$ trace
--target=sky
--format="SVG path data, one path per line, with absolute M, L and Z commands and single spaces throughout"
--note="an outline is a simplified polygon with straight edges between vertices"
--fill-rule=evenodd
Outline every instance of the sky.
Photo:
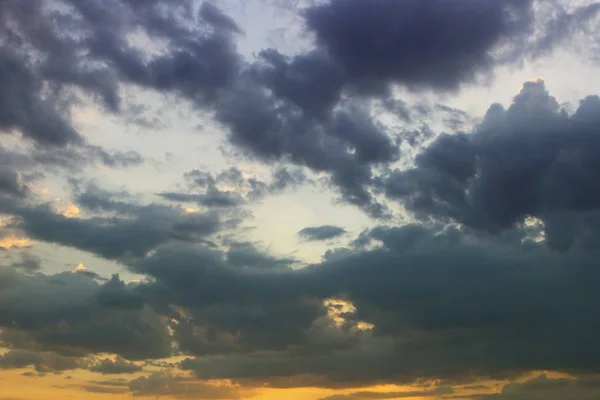
M 74 399 L 343 400 L 401 399 L 525 400 L 600 399 L 600 301 L 598 264 L 600 244 L 600 1 L 588 0 L 0 0 L 0 400 Z

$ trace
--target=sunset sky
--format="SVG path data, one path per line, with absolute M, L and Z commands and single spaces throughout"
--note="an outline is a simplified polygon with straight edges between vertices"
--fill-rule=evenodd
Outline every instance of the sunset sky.
M 600 1 L 549 0 L 0 0 L 0 400 L 76 399 L 341 400 L 411 399 L 516 400 L 598 400 L 600 391 Z

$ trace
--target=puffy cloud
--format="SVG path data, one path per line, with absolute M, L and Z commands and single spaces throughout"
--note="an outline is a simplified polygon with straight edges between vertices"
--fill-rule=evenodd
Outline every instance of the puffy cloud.
M 493 49 L 507 40 L 517 40 L 518 36 L 527 35 L 533 21 L 531 1 L 502 0 L 491 3 L 474 1 L 429 1 L 425 3 L 415 0 L 398 2 L 391 0 L 379 1 L 375 3 L 367 1 L 332 0 L 307 9 L 305 15 L 307 25 L 315 34 L 318 42 L 329 54 L 347 76 L 349 82 L 368 92 L 384 90 L 389 82 L 395 82 L 412 87 L 432 87 L 438 89 L 455 89 L 462 83 L 474 80 L 478 73 L 487 72 L 495 65 Z
M 587 230 L 599 205 L 594 172 L 597 168 L 595 154 L 600 144 L 596 130 L 600 123 L 600 99 L 596 96 L 589 96 L 582 100 L 576 112 L 570 115 L 559 109 L 558 101 L 548 93 L 542 80 L 526 82 L 507 110 L 497 104 L 491 106 L 482 122 L 470 133 L 442 134 L 417 157 L 415 168 L 392 172 L 383 185 L 388 196 L 399 200 L 418 216 L 456 221 L 484 231 L 497 232 L 523 223 L 526 217 L 536 217 L 545 224 L 548 243 L 557 248 L 567 248 L 575 242 L 592 239 L 580 238 L 582 231 Z M 563 226 L 564 219 L 572 220 L 572 226 Z

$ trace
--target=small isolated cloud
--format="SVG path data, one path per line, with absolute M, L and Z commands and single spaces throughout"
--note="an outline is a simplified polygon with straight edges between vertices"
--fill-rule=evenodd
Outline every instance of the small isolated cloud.
M 302 238 L 309 241 L 321 241 L 333 239 L 341 236 L 347 233 L 345 229 L 337 226 L 327 225 L 320 226 L 306 227 L 299 231 L 298 235 Z

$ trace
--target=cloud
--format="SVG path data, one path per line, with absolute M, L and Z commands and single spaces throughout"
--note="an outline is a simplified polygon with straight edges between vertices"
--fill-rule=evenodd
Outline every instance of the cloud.
M 27 152 L 0 147 L 0 211 L 9 221 L 0 246 L 12 249 L 35 240 L 82 250 L 113 261 L 145 279 L 128 285 L 116 275 L 107 280 L 87 269 L 50 275 L 40 273 L 41 261 L 28 255 L 0 270 L 0 341 L 11 350 L 0 357 L 1 368 L 35 367 L 41 373 L 84 367 L 101 374 L 140 372 L 139 362 L 184 355 L 188 358 L 172 366 L 194 374 L 185 378 L 159 372 L 114 386 L 91 382 L 86 391 L 120 392 L 127 387 L 134 395 L 200 398 L 242 397 L 239 388 L 205 380 L 232 380 L 243 385 L 281 387 L 303 386 L 336 388 L 465 378 L 514 378 L 532 370 L 557 370 L 581 374 L 599 374 L 597 336 L 598 229 L 600 222 L 597 170 L 599 97 L 585 97 L 574 114 L 565 113 L 540 80 L 526 82 L 507 110 L 495 103 L 473 131 L 439 135 L 418 154 L 411 167 L 395 170 L 405 144 L 415 149 L 430 136 L 426 128 L 419 139 L 378 119 L 376 107 L 386 107 L 405 121 L 419 113 L 389 95 L 395 84 L 413 90 L 452 91 L 493 73 L 494 67 L 533 52 L 532 42 L 542 48 L 558 42 L 557 34 L 543 42 L 526 39 L 538 23 L 531 1 L 385 0 L 333 0 L 309 6 L 303 15 L 307 30 L 315 37 L 315 47 L 292 57 L 267 48 L 252 62 L 243 60 L 235 45 L 242 28 L 216 7 L 206 2 L 197 11 L 191 1 L 9 1 L 0 10 L 5 44 L 0 51 L 0 71 L 7 89 L 0 94 L 0 128 L 3 134 L 21 134 Z M 131 112 L 121 95 L 131 86 L 188 101 L 195 110 L 210 114 L 223 128 L 229 143 L 253 159 L 278 165 L 267 178 L 250 176 L 237 167 L 214 173 L 194 169 L 185 175 L 186 187 L 159 192 L 160 202 L 144 203 L 131 196 L 72 181 L 72 202 L 81 212 L 64 214 L 28 195 L 33 173 L 48 168 L 72 169 L 94 163 L 117 168 L 143 163 L 140 153 L 100 148 L 86 141 L 72 126 L 68 113 L 81 96 L 91 95 L 108 112 L 127 117 Z M 261 245 L 228 234 L 244 219 L 244 205 L 312 181 L 313 172 L 337 190 L 342 200 L 381 220 L 391 215 L 383 195 L 411 211 L 417 222 L 402 226 L 379 226 L 365 231 L 347 248 L 327 250 L 322 262 L 299 269 L 294 256 L 277 257 Z M 583 380 L 540 379 L 505 387 L 502 393 L 475 397 L 521 398 L 571 390 L 592 397 Z M 410 392 L 375 393 L 364 390 L 333 398 L 379 398 L 453 395 L 448 387 Z M 474 122 L 469 114 L 437 103 L 422 107 L 423 114 L 439 112 L 446 124 L 461 128 Z M 347 233 L 339 226 L 316 224 L 297 233 L 306 240 L 329 240 Z M 210 210 L 189 213 L 177 204 L 190 202 Z M 153 45 L 138 46 L 134 33 Z M 525 50 L 507 53 L 526 41 Z
M 0 325 L 2 329 L 0 339 L 5 346 L 25 350 L 28 354 L 34 352 L 56 352 L 63 356 L 84 356 L 91 353 L 115 353 L 133 360 L 170 356 L 171 345 L 164 319 L 141 303 L 133 301 L 135 297 L 132 288 L 126 286 L 116 277 L 102 286 L 92 278 L 83 274 L 67 272 L 54 275 L 37 274 L 29 277 L 10 269 L 1 268 L 2 283 L 0 287 Z
M 55 373 L 67 370 L 85 367 L 85 362 L 77 358 L 71 357 L 65 357 L 55 353 L 47 352 L 42 353 L 18 350 L 11 350 L 0 356 L 0 368 L 5 369 L 21 368 L 33 366 L 38 373 Z
M 360 207 L 373 216 L 383 217 L 387 211 L 383 205 L 378 203 L 368 188 L 372 180 L 372 165 L 391 162 L 399 158 L 399 150 L 394 140 L 390 138 L 383 126 L 374 122 L 365 108 L 343 109 L 337 112 L 329 119 L 323 122 L 308 118 L 298 111 L 293 103 L 266 93 L 251 77 L 243 80 L 218 104 L 216 117 L 229 131 L 230 142 L 263 161 L 288 160 L 296 164 L 308 167 L 315 172 L 323 172 L 331 174 L 331 184 L 340 190 L 341 196 L 345 201 Z
M 215 6 L 208 2 L 203 2 L 200 8 L 200 15 L 202 19 L 218 28 L 220 28 L 234 32 L 239 33 L 241 32 L 241 30 L 235 21 L 230 17 L 226 15 L 219 9 Z
M 576 112 L 570 115 L 560 109 L 558 102 L 547 92 L 543 80 L 527 81 L 507 111 L 498 104 L 492 105 L 483 120 L 472 133 L 441 134 L 433 143 L 417 156 L 415 168 L 392 172 L 384 183 L 384 188 L 389 198 L 397 199 L 419 217 L 456 221 L 484 231 L 497 232 L 522 224 L 527 217 L 539 218 L 545 225 L 546 243 L 563 250 L 577 242 L 594 239 L 580 237 L 594 219 L 593 213 L 600 205 L 595 183 L 596 159 L 594 155 L 600 143 L 596 138 L 595 132 L 600 123 L 600 98 L 591 95 L 582 100 Z M 565 218 L 571 221 L 571 225 L 562 225 Z
M 381 392 L 363 391 L 342 395 L 333 395 L 322 398 L 321 400 L 358 400 L 381 399 L 392 399 L 413 398 L 430 397 L 435 396 L 450 395 L 454 394 L 454 390 L 450 387 L 440 387 L 435 389 L 429 390 L 398 392 Z
M 297 271 L 267 255 L 259 256 L 254 246 L 233 244 L 228 252 L 193 244 L 165 244 L 129 265 L 130 270 L 148 277 L 147 281 L 128 286 L 115 277 L 103 285 L 82 274 L 67 273 L 54 276 L 24 276 L 13 270 L 4 270 L 0 295 L 0 325 L 4 327 L 2 341 L 22 348 L 52 350 L 66 355 L 112 352 L 133 360 L 163 357 L 180 350 L 191 357 L 179 365 L 201 379 L 234 379 L 248 385 L 353 387 L 381 382 L 412 383 L 419 379 L 456 379 L 463 376 L 507 378 L 541 368 L 571 372 L 597 373 L 593 308 L 599 300 L 592 283 L 598 278 L 594 249 L 556 253 L 540 243 L 525 240 L 531 232 L 517 229 L 501 239 L 478 237 L 468 230 L 437 226 L 411 225 L 400 227 L 380 227 L 365 233 L 368 240 L 381 243 L 370 250 L 351 249 L 347 254 Z M 327 299 L 340 299 L 352 306 L 333 312 Z
M 5 132 L 19 129 L 23 136 L 37 141 L 43 144 L 56 145 L 64 145 L 68 143 L 82 143 L 83 139 L 71 126 L 64 117 L 52 106 L 51 102 L 42 100 L 40 92 L 42 84 L 40 78 L 35 76 L 23 60 L 4 46 L 0 52 L 0 69 L 5 88 L 0 95 L 0 101 L 3 111 L 0 117 L 0 130 Z M 7 8 L 11 8 L 16 2 L 11 2 L 2 10 L 3 15 Z M 4 15 L 0 16 L 4 20 Z
M 215 385 L 203 383 L 163 373 L 156 373 L 145 377 L 136 378 L 129 383 L 129 388 L 134 395 L 139 396 L 170 396 L 178 398 L 211 399 L 234 399 L 239 397 L 235 388 Z
M 97 364 L 90 367 L 89 370 L 93 372 L 98 372 L 102 374 L 129 374 L 141 371 L 142 367 L 139 366 L 122 358 L 118 357 L 114 360 L 106 358 L 102 360 Z
M 274 353 L 254 342 L 255 353 L 251 355 L 240 353 L 224 358 L 199 357 L 182 362 L 182 368 L 193 370 L 202 379 L 238 379 L 257 383 L 266 381 L 274 385 L 343 386 L 365 385 L 377 382 L 412 382 L 419 377 L 452 379 L 469 373 L 484 377 L 514 376 L 541 366 L 553 370 L 595 372 L 592 327 L 588 309 L 595 301 L 591 289 L 585 290 L 586 282 L 596 277 L 594 265 L 595 252 L 558 255 L 540 245 L 521 244 L 520 238 L 503 244 L 451 230 L 441 232 L 421 226 L 419 236 L 414 235 L 416 227 L 381 229 L 374 237 L 385 244 L 383 248 L 353 254 L 306 269 L 285 274 L 245 278 L 243 288 L 235 290 L 247 306 L 265 296 L 276 304 L 289 301 L 290 296 L 326 298 L 342 297 L 357 307 L 355 313 L 345 313 L 343 328 L 321 327 L 316 316 L 306 325 L 297 325 L 305 331 L 304 340 Z M 207 269 L 202 272 L 203 280 L 217 281 L 217 273 Z M 359 320 L 372 324 L 373 330 L 358 331 Z M 186 296 L 178 284 L 177 296 Z M 277 283 L 263 284 L 266 279 L 276 279 Z M 160 281 L 167 279 L 148 271 Z M 235 280 L 230 278 L 226 280 L 230 288 Z
M 278 194 L 289 188 L 312 182 L 301 170 L 282 167 L 278 167 L 273 170 L 269 181 L 263 181 L 253 176 L 249 176 L 237 167 L 232 167 L 215 174 L 199 170 L 193 170 L 184 174 L 184 178 L 188 181 L 188 185 L 192 193 L 174 192 L 167 192 L 157 193 L 161 197 L 172 202 L 192 202 L 204 207 L 231 208 L 247 204 L 261 199 L 268 195 Z
M 517 40 L 519 36 L 528 34 L 533 18 L 530 1 L 520 1 L 506 0 L 490 3 L 454 1 L 431 1 L 424 3 L 417 0 L 399 2 L 391 0 L 373 2 L 365 1 L 332 0 L 309 8 L 304 12 L 307 26 L 316 35 L 317 43 L 324 48 L 347 76 L 345 80 L 366 92 L 384 91 L 388 83 L 393 82 L 412 87 L 426 87 L 444 90 L 454 90 L 461 84 L 475 79 L 479 73 L 488 73 L 495 64 L 493 50 L 504 41 Z
M 10 150 L 0 146 L 0 154 L 5 168 L 11 168 L 22 171 L 31 171 L 31 173 L 42 173 L 50 171 L 59 171 L 79 169 L 85 166 L 94 166 L 101 165 L 111 168 L 125 168 L 139 165 L 145 162 L 144 158 L 138 153 L 133 151 L 119 151 L 101 148 L 101 147 L 88 144 L 75 146 L 70 145 L 65 147 L 55 148 L 49 148 L 37 146 L 27 148 L 23 151 Z
M 324 225 L 322 226 L 308 227 L 304 228 L 298 232 L 299 236 L 307 240 L 314 241 L 319 241 L 333 239 L 346 234 L 345 229 L 340 227 L 328 225 Z
M 27 252 L 20 255 L 20 259 L 10 264 L 12 268 L 20 269 L 27 273 L 35 273 L 41 269 L 41 259 L 33 254 Z
M 55 212 L 49 204 L 33 206 L 17 204 L 13 202 L 6 204 L 4 210 L 0 207 L 0 211 L 12 214 L 15 218 L 15 227 L 24 232 L 30 237 L 39 240 L 76 248 L 100 255 L 109 259 L 125 259 L 131 257 L 141 257 L 160 244 L 178 240 L 182 241 L 201 242 L 221 229 L 223 223 L 217 213 L 196 213 L 189 215 L 180 209 L 157 204 L 146 205 L 118 200 L 117 196 L 93 186 L 79 193 L 77 201 L 80 206 L 96 212 L 118 212 L 119 216 L 96 216 L 89 218 L 70 218 Z
M 284 268 L 296 263 L 298 262 L 291 258 L 280 258 L 269 255 L 260 251 L 250 242 L 235 242 L 230 244 L 230 246 L 226 254 L 227 262 L 233 266 L 255 268 Z
M 29 190 L 27 186 L 20 182 L 20 178 L 18 173 L 12 170 L 7 167 L 0 166 L 0 195 L 8 195 L 13 196 L 19 198 L 25 198 L 28 194 Z
M 484 394 L 470 396 L 475 400 L 484 400 L 488 399 L 503 400 L 547 400 L 562 399 L 566 397 L 575 397 L 582 400 L 591 400 L 597 398 L 600 390 L 600 382 L 596 376 L 577 378 L 551 378 L 544 374 L 540 375 L 524 382 L 517 382 L 504 385 L 501 391 L 495 394 Z

